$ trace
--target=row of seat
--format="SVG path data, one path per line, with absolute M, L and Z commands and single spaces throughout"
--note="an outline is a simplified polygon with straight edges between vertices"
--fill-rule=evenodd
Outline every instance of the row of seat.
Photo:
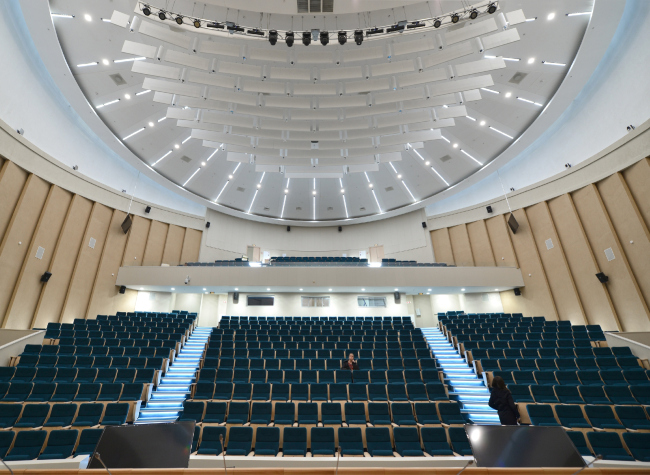
M 422 370 L 390 370 L 386 371 L 378 370 L 351 372 L 347 370 L 326 371 L 300 370 L 255 370 L 238 369 L 234 370 L 226 369 L 215 369 L 205 367 L 199 371 L 198 382 L 204 382 L 269 383 L 336 383 L 350 383 L 354 382 L 361 383 L 397 383 L 434 382 L 439 381 L 439 373 L 436 369 Z
M 172 333 L 163 333 L 157 334 L 156 338 L 144 338 L 143 333 L 131 333 L 123 332 L 127 337 L 121 338 L 117 335 L 121 332 L 114 332 L 117 334 L 112 338 L 78 338 L 74 336 L 68 336 L 60 335 L 53 337 L 45 337 L 58 342 L 59 345 L 70 346 L 106 346 L 110 347 L 114 346 L 129 347 L 160 347 L 169 345 L 173 342 L 182 342 L 186 332 Z M 172 349 L 175 346 L 171 345 Z
M 137 347 L 78 346 L 70 345 L 43 345 L 43 351 L 36 353 L 36 349 L 32 350 L 29 346 L 42 346 L 40 345 L 26 345 L 24 350 L 20 357 L 27 354 L 45 356 L 56 355 L 60 357 L 67 356 L 93 356 L 128 357 L 132 358 L 141 357 L 151 358 L 156 357 L 171 358 L 174 347 Z M 46 349 L 51 346 L 53 350 Z
M 235 349 L 283 349 L 320 350 L 324 349 L 335 350 L 339 344 L 355 345 L 359 345 L 356 349 L 376 350 L 399 349 L 423 349 L 421 343 L 423 339 L 422 335 L 417 335 L 401 337 L 351 336 L 269 336 L 247 335 L 242 336 L 224 335 L 211 335 L 208 348 Z
M 144 384 L 140 383 L 80 383 L 16 383 L 0 383 L 0 402 L 49 402 L 94 401 L 137 401 L 143 399 Z
M 121 425 L 126 423 L 130 404 L 122 403 L 94 404 L 96 403 L 70 404 L 56 403 L 58 404 L 0 404 L 0 429 L 18 428 L 25 429 L 45 427 L 90 427 L 98 425 Z
M 574 429 L 591 428 L 621 430 L 627 429 L 636 430 L 650 430 L 650 419 L 644 407 L 620 405 L 615 406 L 591 405 L 564 405 L 532 404 L 526 406 L 527 412 L 532 424 L 536 426 L 561 426 Z
M 199 382 L 194 385 L 193 400 L 244 400 L 273 401 L 380 401 L 440 401 L 449 399 L 444 386 L 441 382 L 417 383 L 373 383 L 369 384 L 361 383 L 337 383 L 329 384 L 323 383 L 313 384 L 301 383 L 297 384 L 277 383 L 272 384 L 266 383 L 221 383 Z
M 255 358 L 251 359 L 245 358 L 227 358 L 223 357 L 213 358 L 208 357 L 203 360 L 202 368 L 225 369 L 242 369 L 291 370 L 336 370 L 341 368 L 342 359 L 303 359 Z M 359 370 L 365 371 L 378 370 L 382 371 L 411 369 L 415 370 L 434 369 L 438 368 L 437 360 L 433 358 L 428 350 L 424 350 L 423 355 L 415 358 L 397 359 L 357 359 Z
M 274 324 L 253 323 L 249 324 L 229 323 L 220 323 L 218 327 L 213 330 L 213 334 L 239 334 L 252 333 L 264 335 L 340 335 L 347 335 L 364 334 L 381 336 L 386 335 L 393 336 L 402 335 L 421 334 L 421 330 L 414 328 L 413 323 L 395 323 L 391 324 L 379 323 L 369 323 L 365 324 L 340 321 L 342 322 L 298 322 Z
M 650 384 L 650 371 L 640 369 L 622 370 L 606 370 L 600 371 L 590 370 L 570 371 L 572 370 L 556 371 L 493 371 L 493 375 L 502 377 L 506 383 L 523 384 L 562 385 L 571 385 L 576 386 L 580 385 L 591 386 L 620 386 L 639 385 L 641 386 Z
M 399 359 L 425 357 L 431 357 L 430 351 L 418 342 L 396 345 L 389 349 L 387 344 L 377 344 L 380 348 L 373 349 L 373 344 L 359 344 L 364 347 L 369 345 L 370 349 L 358 349 L 349 343 L 319 343 L 299 342 L 291 345 L 281 342 L 272 343 L 248 342 L 236 342 L 234 346 L 229 345 L 221 346 L 214 344 L 219 342 L 212 342 L 208 346 L 205 353 L 205 357 L 238 358 L 252 358 L 331 359 L 334 352 L 334 358 L 338 357 L 347 359 L 350 353 L 354 354 L 355 359 L 386 359 L 395 358 Z M 286 348 L 292 345 L 296 348 Z M 421 350 L 418 356 L 417 350 Z
M 22 355 L 17 364 L 18 367 L 34 367 L 43 368 L 50 367 L 103 368 L 107 368 L 122 369 L 129 368 L 138 370 L 148 368 L 146 369 L 163 370 L 164 357 L 154 357 L 150 358 L 144 357 L 79 356 L 58 356 Z
M 633 356 L 613 357 L 613 356 L 591 358 L 587 357 L 571 358 L 535 358 L 501 359 L 496 360 L 490 359 L 480 359 L 480 371 L 534 371 L 553 372 L 559 370 L 571 371 L 586 370 L 596 371 L 601 370 L 639 370 L 643 368 L 637 358 Z
M 41 430 L 21 431 L 17 434 L 13 431 L 0 431 L 0 458 L 6 461 L 43 460 L 65 459 L 73 456 L 92 455 L 104 429 L 85 429 L 81 431 L 73 429 L 49 431 Z
M 635 404 L 650 405 L 650 386 L 576 386 L 560 385 L 512 384 L 508 386 L 515 402 L 559 403 L 568 404 L 603 404 L 607 405 L 620 404 Z
M 56 331 L 60 337 L 91 338 L 139 338 L 150 339 L 163 338 L 167 335 L 172 334 L 185 334 L 188 329 L 180 326 L 174 327 L 136 326 L 115 326 L 108 323 L 103 325 L 79 327 L 71 329 L 65 329 L 47 328 L 46 331 Z M 135 336 L 136 334 L 141 336 Z
M 155 373 L 155 369 L 141 369 L 89 368 L 58 368 L 14 367 L 0 367 L 0 382 L 25 383 L 31 382 L 38 383 L 46 383 L 50 382 L 57 383 L 90 383 L 94 382 L 101 383 L 138 383 L 149 384 L 154 382 Z
M 493 359 L 518 359 L 541 358 L 567 358 L 571 359 L 578 358 L 611 357 L 626 357 L 633 356 L 629 347 L 593 347 L 577 348 L 540 348 L 520 349 L 516 348 L 498 349 L 475 349 L 469 350 L 465 348 L 470 360 Z

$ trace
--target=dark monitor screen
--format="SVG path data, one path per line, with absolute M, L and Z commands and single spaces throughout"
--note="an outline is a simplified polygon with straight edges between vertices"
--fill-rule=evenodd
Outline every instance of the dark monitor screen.
M 584 467 L 584 460 L 562 427 L 464 425 L 478 467 Z
M 274 306 L 274 297 L 270 296 L 247 296 L 247 306 Z
M 188 468 L 191 446 L 194 433 L 195 421 L 184 421 L 175 423 L 153 424 L 122 426 L 110 426 L 106 427 L 89 462 L 88 468 L 104 468 L 98 459 L 97 454 L 108 468 Z
M 512 213 L 511 213 L 508 219 L 508 224 L 514 234 L 516 234 L 517 231 L 519 227 L 519 225 L 516 219 Z

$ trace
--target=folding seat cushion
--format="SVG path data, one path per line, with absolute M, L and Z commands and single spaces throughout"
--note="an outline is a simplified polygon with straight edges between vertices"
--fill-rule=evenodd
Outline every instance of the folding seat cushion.
M 43 427 L 65 427 L 71 425 L 77 411 L 77 405 L 73 404 L 54 404 L 51 409 L 49 416 Z
M 362 403 L 344 403 L 345 422 L 349 425 L 355 424 L 366 425 L 366 414 L 365 405 Z
M 464 428 L 451 427 L 447 429 L 448 431 L 449 437 L 453 451 L 458 454 L 462 456 L 471 456 L 472 454 L 471 448 L 466 432 Z
M 629 385 L 636 385 L 634 386 L 643 385 L 650 385 L 650 380 L 647 375 L 646 371 L 639 369 L 635 369 L 631 370 L 624 370 L 623 373 L 624 378 L 626 379 Z
M 29 395 L 25 400 L 28 402 L 45 402 L 50 400 L 56 388 L 56 383 L 35 383 L 32 391 Z
M 394 440 L 396 452 L 402 457 L 413 456 L 424 456 L 420 442 L 420 440 L 417 428 L 407 427 L 395 427 L 393 430 Z
M 625 379 L 621 370 L 600 370 L 600 377 L 605 385 L 612 386 L 628 386 L 629 384 L 626 379 Z
M 250 427 L 232 427 L 229 432 L 228 443 L 226 449 L 226 455 L 231 456 L 231 455 L 246 456 L 250 453 L 253 441 L 253 429 Z
M 645 405 L 650 405 L 650 385 L 640 385 L 638 386 L 634 385 L 630 387 L 631 393 L 638 402 L 639 403 Z
M 119 400 L 121 394 L 123 389 L 123 385 L 118 383 L 109 383 L 107 384 L 102 384 L 100 392 L 96 400 L 99 401 L 115 401 Z
M 554 407 L 561 425 L 565 427 L 576 428 L 590 428 L 592 427 L 584 417 L 581 407 L 578 405 L 569 405 L 561 404 Z M 530 415 L 530 409 L 534 406 L 530 404 L 527 408 Z
M 69 430 L 57 430 L 51 431 L 46 446 L 38 458 L 38 460 L 42 460 L 65 459 L 71 456 L 75 447 L 79 433 L 78 430 Z
M 250 377 L 250 371 L 247 369 L 235 369 L 233 372 L 233 378 L 232 382 L 235 383 L 249 383 Z
M 527 384 L 528 385 L 532 385 L 537 384 L 532 371 L 513 371 L 512 374 L 515 380 L 517 385 Z
M 306 456 L 307 450 L 307 429 L 303 427 L 285 427 L 283 430 L 283 447 L 282 451 L 284 456 Z
M 117 369 L 111 368 L 99 368 L 95 382 L 102 384 L 113 383 L 117 375 Z
M 575 386 L 580 385 L 580 381 L 577 376 L 577 371 L 555 371 L 555 377 L 557 381 L 560 385 L 571 385 Z
M 638 430 L 650 430 L 650 420 L 642 407 L 636 406 L 615 406 L 615 411 L 618 418 L 627 429 Z
M 408 426 L 417 424 L 413 413 L 413 409 L 411 403 L 391 403 L 391 407 L 392 419 L 394 423 L 400 426 Z
M 234 401 L 229 404 L 228 413 L 226 422 L 229 424 L 241 425 L 245 424 L 249 422 L 250 404 L 249 402 L 234 402 Z
M 606 395 L 611 402 L 618 405 L 628 404 L 638 404 L 637 400 L 633 396 L 628 386 L 620 386 L 605 386 L 604 389 Z
M 632 370 L 640 368 L 639 361 L 635 356 L 630 355 L 630 356 L 616 356 L 616 362 L 620 368 L 630 370 Z M 40 366 L 40 361 L 39 364 Z
M 388 403 L 368 403 L 368 422 L 374 426 L 381 425 L 391 425 L 392 421 L 390 415 Z
M 20 431 L 16 436 L 13 447 L 4 458 L 6 462 L 10 461 L 31 460 L 36 459 L 41 451 L 47 435 L 47 431 L 41 430 L 33 430 L 31 431 Z
M 57 368 L 37 368 L 36 374 L 33 380 L 34 383 L 45 383 L 52 382 L 55 377 L 57 372 Z
M 393 457 L 393 449 L 390 431 L 388 428 L 384 427 L 378 428 L 373 427 L 366 429 L 366 434 L 367 450 L 370 455 L 374 457 L 377 456 L 386 456 Z
M 424 425 L 437 425 L 441 423 L 437 414 L 436 405 L 431 403 L 426 403 L 416 402 L 414 406 L 416 418 L 418 423 Z
M 10 427 L 11 427 L 15 424 L 23 409 L 23 406 L 19 404 L 0 404 L 0 428 L 4 429 Z
M 634 457 L 630 456 L 623 446 L 618 433 L 614 432 L 588 432 L 587 437 L 594 453 L 602 455 L 604 460 L 633 461 Z
M 200 444 L 197 451 L 197 455 L 219 455 L 223 452 L 222 441 L 225 441 L 226 437 L 226 427 L 204 426 L 203 429 Z
M 226 421 L 226 417 L 228 404 L 225 402 L 207 402 L 205 412 L 203 416 L 203 424 L 221 424 Z
M 585 434 L 580 431 L 566 431 L 566 433 L 569 437 L 582 457 L 589 456 L 593 456 L 593 454 L 589 448 L 585 438 Z
M 526 406 L 532 425 L 537 426 L 558 426 L 560 425 L 555 418 L 553 413 L 553 409 L 550 405 L 546 404 L 532 404 Z
M 342 456 L 349 455 L 364 455 L 364 446 L 361 428 L 355 427 L 339 427 L 338 432 L 339 445 Z
M 642 462 L 650 462 L 650 434 L 646 433 L 623 433 L 622 436 L 625 443 L 635 459 Z
M 534 398 L 536 403 L 560 403 L 557 397 L 555 394 L 553 386 L 547 385 L 531 385 L 530 390 Z
M 221 383 L 217 382 L 215 385 L 215 389 L 213 399 L 218 400 L 229 400 L 232 398 L 233 390 L 233 383 Z
M 129 410 L 129 404 L 125 403 L 108 403 L 105 409 L 104 414 L 100 423 L 102 425 L 125 425 Z
M 179 414 L 178 421 L 190 421 L 201 422 L 203 418 L 203 414 L 205 409 L 205 402 L 192 402 L 187 400 L 183 402 L 183 411 Z
M 406 389 L 408 396 L 409 401 L 429 401 L 428 396 L 426 390 L 425 385 L 421 383 L 406 383 Z
M 610 406 L 592 405 L 584 405 L 585 412 L 589 421 L 593 427 L 601 429 L 624 429 L 625 427 L 619 423 L 612 409 Z
M 390 401 L 408 401 L 408 397 L 406 393 L 406 387 L 404 383 L 389 383 L 387 386 L 388 393 L 388 397 Z
M 290 396 L 293 401 L 309 401 L 309 384 L 291 384 L 291 391 Z
M 368 393 L 370 401 L 387 401 L 388 399 L 386 388 L 386 384 L 376 383 L 372 383 L 368 385 Z
M 602 386 L 599 387 L 595 386 L 580 386 L 579 390 L 583 398 L 587 404 L 609 404 L 612 402 L 607 398 Z
M 436 382 L 430 382 L 426 384 L 426 389 L 429 401 L 445 401 L 450 400 L 446 392 L 444 385 L 439 380 Z
M 306 425 L 317 424 L 319 421 L 318 404 L 314 403 L 300 402 L 298 405 L 298 410 L 297 421 L 299 425 Z
M 37 368 L 33 367 L 16 367 L 18 368 L 11 368 L 14 369 L 13 378 L 11 379 L 11 383 L 24 383 L 31 382 L 34 378 L 36 374 Z
M 250 423 L 260 425 L 267 425 L 271 423 L 272 417 L 272 403 L 268 402 L 254 402 L 252 406 L 251 412 Z
M 334 428 L 330 427 L 312 427 L 310 432 L 311 438 L 311 453 L 315 456 L 334 456 L 336 450 Z
M 461 413 L 459 404 L 456 402 L 452 402 L 448 403 L 442 403 L 438 404 L 438 410 L 440 414 L 441 420 L 443 423 L 451 425 L 452 424 L 465 424 L 468 422 Z
M 2 399 L 3 402 L 20 402 L 24 401 L 28 398 L 32 391 L 33 387 L 33 383 L 11 383 L 7 392 Z
M 424 451 L 431 456 L 452 456 L 454 454 L 447 440 L 447 435 L 444 428 L 423 427 L 420 430 Z
M 543 385 L 552 386 L 558 383 L 555 377 L 554 372 L 548 371 L 537 371 L 533 373 L 538 385 Z
M 296 408 L 295 403 L 291 402 L 285 402 L 281 403 L 275 403 L 274 420 L 274 425 L 291 425 L 295 423 L 296 419 L 295 414 Z
M 254 448 L 255 455 L 266 456 L 275 456 L 279 453 L 280 437 L 280 429 L 277 427 L 259 427 L 256 432 L 255 449 Z
M 251 400 L 252 386 L 250 383 L 234 383 L 234 390 L 232 396 L 232 400 Z

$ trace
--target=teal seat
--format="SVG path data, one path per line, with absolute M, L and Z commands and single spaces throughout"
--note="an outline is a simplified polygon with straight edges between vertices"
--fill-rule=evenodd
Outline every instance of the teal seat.
M 77 440 L 79 434 L 78 430 L 67 429 L 65 430 L 57 430 L 51 431 L 46 446 L 38 458 L 38 460 L 44 460 L 65 459 L 71 456 L 74 450 Z
M 447 440 L 447 436 L 444 428 L 423 427 L 420 430 L 424 451 L 432 456 L 453 456 L 454 454 Z

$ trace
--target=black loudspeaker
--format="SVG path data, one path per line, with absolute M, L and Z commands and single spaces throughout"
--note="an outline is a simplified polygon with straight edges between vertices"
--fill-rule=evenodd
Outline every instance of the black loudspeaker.
M 209 228 L 210 226 L 210 222 L 206 222 L 206 228 Z
M 129 230 L 132 224 L 132 219 L 130 215 L 127 215 L 125 219 L 121 225 L 122 231 L 123 229 L 124 234 L 128 233 Z
M 521 290 L 519 288 L 515 288 L 514 291 L 515 296 L 521 296 Z
M 492 211 L 493 211 L 491 206 L 487 206 L 486 209 L 488 213 L 492 213 Z
M 239 292 L 234 292 L 233 295 L 233 303 L 236 304 L 238 303 L 239 299 Z
M 338 232 L 342 232 L 342 226 L 339 226 L 338 228 Z
M 126 288 L 126 286 L 121 286 L 119 290 L 120 295 L 121 294 L 125 294 Z
M 421 225 L 422 223 L 422 228 L 425 228 L 426 230 L 427 226 L 426 222 L 422 222 Z
M 291 231 L 291 227 L 289 226 L 287 226 L 287 232 L 290 232 Z
M 517 234 L 516 233 L 519 227 L 519 225 L 513 214 L 511 213 L 507 221 L 510 228 L 513 234 Z
M 49 280 L 52 275 L 52 273 L 50 272 L 45 272 L 41 277 L 40 282 L 41 282 L 45 283 L 49 281 Z
M 394 295 L 395 303 L 398 304 L 400 303 L 400 293 L 398 292 L 394 292 Z
M 598 277 L 599 282 L 603 283 L 603 284 L 608 282 L 609 279 L 608 276 L 601 272 L 600 272 L 596 274 L 597 279 Z
M 145 209 L 145 213 L 149 213 L 151 210 L 151 206 L 147 206 Z

